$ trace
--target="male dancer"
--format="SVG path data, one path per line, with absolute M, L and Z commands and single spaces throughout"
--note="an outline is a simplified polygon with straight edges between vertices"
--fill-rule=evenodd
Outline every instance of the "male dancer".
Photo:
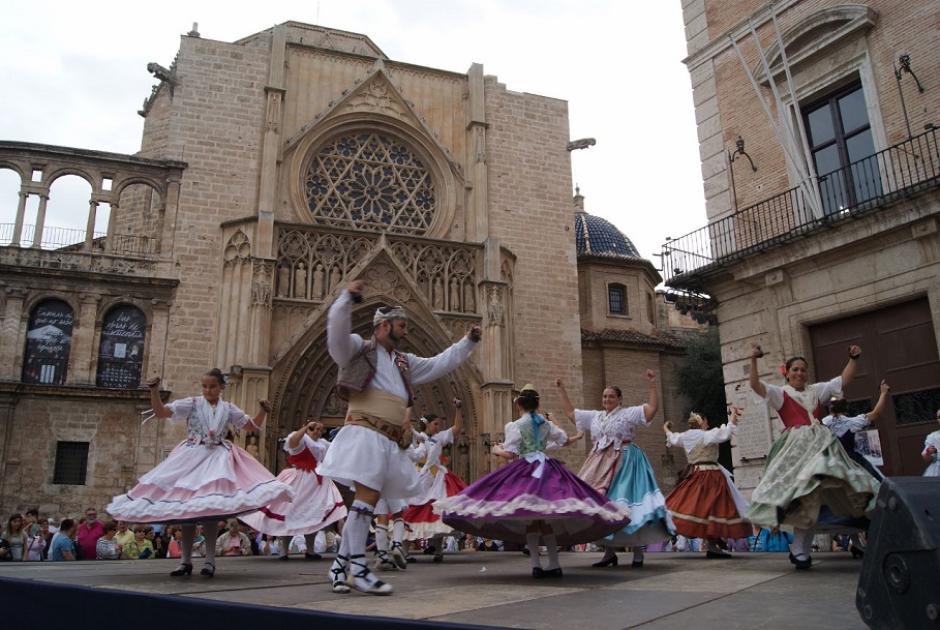
M 365 558 L 366 540 L 375 505 L 381 496 L 389 500 L 406 498 L 418 490 L 417 470 L 404 451 L 411 443 L 411 427 L 406 424 L 406 410 L 412 403 L 412 387 L 441 377 L 451 372 L 467 359 L 481 336 L 480 326 L 473 326 L 465 337 L 435 357 L 423 358 L 396 350 L 407 334 L 407 315 L 401 307 L 382 307 L 376 310 L 373 320 L 373 335 L 368 341 L 351 332 L 352 302 L 360 299 L 364 285 L 361 281 L 352 281 L 328 310 L 327 343 L 330 355 L 338 365 L 337 393 L 348 400 L 347 420 L 316 472 L 355 489 L 355 496 L 343 534 L 341 547 L 330 572 L 332 590 L 338 593 L 348 592 L 351 587 L 366 593 L 383 595 L 392 593 L 392 587 L 378 579 L 370 570 Z

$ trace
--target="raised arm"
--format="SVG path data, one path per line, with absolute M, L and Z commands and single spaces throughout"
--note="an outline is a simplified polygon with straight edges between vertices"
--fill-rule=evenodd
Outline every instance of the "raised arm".
M 466 336 L 437 355 L 429 358 L 419 357 L 412 354 L 407 354 L 409 368 L 411 373 L 411 380 L 413 385 L 418 385 L 432 381 L 442 377 L 458 368 L 471 354 L 480 338 L 480 331 L 479 326 L 473 326 Z
M 170 418 L 173 414 L 172 410 L 165 406 L 162 401 L 160 394 L 160 390 L 159 386 L 161 382 L 161 377 L 151 377 L 146 383 L 149 389 L 151 406 L 153 412 L 157 417 L 164 418 Z
M 674 446 L 678 444 L 681 438 L 682 433 L 676 433 L 672 431 L 671 423 L 667 421 L 663 425 L 663 429 L 667 439 L 667 447 Z
M 648 402 L 643 405 L 644 416 L 647 422 L 651 421 L 658 410 L 658 396 L 655 372 L 650 369 L 646 369 L 646 376 L 648 383 Z
M 879 397 L 873 410 L 866 414 L 867 419 L 869 423 L 874 424 L 879 417 L 883 414 L 887 403 L 887 396 L 890 391 L 890 386 L 883 379 L 880 385 L 880 392 Z
M 758 370 L 757 359 L 763 357 L 764 353 L 759 345 L 753 344 L 749 357 L 750 361 L 749 378 L 749 386 L 760 398 L 767 398 L 767 391 L 763 384 L 760 382 Z
M 458 398 L 454 398 L 453 402 L 455 409 L 454 423 L 452 429 L 452 434 L 455 440 L 459 436 L 462 431 L 462 401 Z
M 575 409 L 572 403 L 564 385 L 561 379 L 556 379 L 555 384 L 559 391 L 560 400 L 562 408 L 566 416 L 573 422 L 575 422 Z
M 848 350 L 849 358 L 841 374 L 843 392 L 853 379 L 856 373 L 858 360 L 862 353 L 861 348 L 857 345 L 851 345 Z
M 271 403 L 266 400 L 259 400 L 259 410 L 256 414 L 250 421 L 256 428 L 260 429 L 264 423 L 267 415 L 271 410 Z
M 330 307 L 327 317 L 327 345 L 330 356 L 340 367 L 345 367 L 361 347 L 362 341 L 358 335 L 353 335 L 351 331 L 351 313 L 355 295 L 361 295 L 364 284 L 357 280 L 349 283 Z

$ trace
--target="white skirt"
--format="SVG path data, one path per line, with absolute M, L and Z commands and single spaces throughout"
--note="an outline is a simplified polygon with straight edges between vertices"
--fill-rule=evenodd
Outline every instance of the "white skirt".
M 293 501 L 285 500 L 270 504 L 259 510 L 239 517 L 240 520 L 257 531 L 272 536 L 290 536 L 311 534 L 340 520 L 346 516 L 347 510 L 339 491 L 330 479 L 324 478 L 320 482 L 313 471 L 306 471 L 288 467 L 278 475 L 277 480 L 291 487 L 294 493 Z
M 407 499 L 420 490 L 416 468 L 400 447 L 379 432 L 358 425 L 345 425 L 334 439 L 323 460 L 317 468 L 317 473 L 355 490 L 357 484 L 378 491 L 384 499 Z

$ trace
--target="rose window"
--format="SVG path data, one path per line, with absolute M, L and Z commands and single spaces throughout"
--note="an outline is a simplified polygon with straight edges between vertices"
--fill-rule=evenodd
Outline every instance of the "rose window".
M 346 228 L 420 235 L 425 233 L 431 225 L 436 205 L 435 191 L 431 175 L 423 162 L 409 147 L 396 138 L 379 132 L 360 132 L 336 138 L 320 149 L 309 162 L 304 181 L 304 194 L 315 223 Z

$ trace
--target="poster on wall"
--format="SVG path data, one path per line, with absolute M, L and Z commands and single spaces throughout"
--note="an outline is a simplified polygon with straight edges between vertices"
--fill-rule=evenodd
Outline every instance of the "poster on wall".
M 855 434 L 855 445 L 856 451 L 860 453 L 871 463 L 876 466 L 883 466 L 884 463 L 879 433 L 876 429 L 875 430 L 860 431 Z
M 146 319 L 143 313 L 135 307 L 127 305 L 112 309 L 105 318 L 102 326 L 96 383 L 100 387 L 128 389 L 139 387 L 143 355 L 146 326 Z
M 65 383 L 73 324 L 73 312 L 68 304 L 59 300 L 49 300 L 38 305 L 32 312 L 26 337 L 27 341 L 23 371 L 23 381 L 27 383 L 36 383 L 61 385 Z

